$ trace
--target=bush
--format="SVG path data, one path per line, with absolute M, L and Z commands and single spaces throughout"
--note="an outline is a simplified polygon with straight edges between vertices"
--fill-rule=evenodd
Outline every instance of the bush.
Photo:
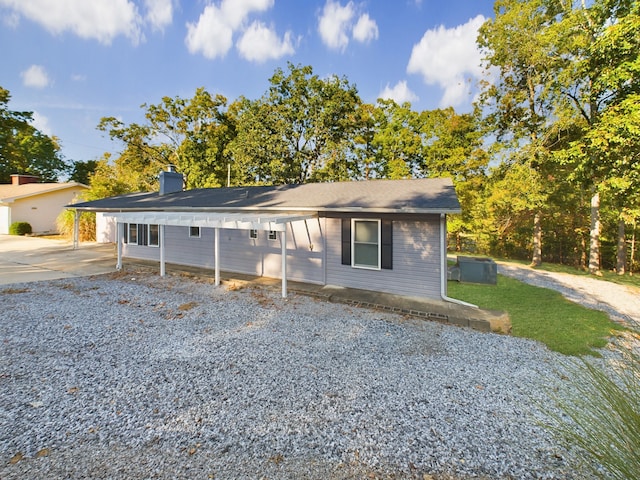
M 598 477 L 602 476 L 602 467 L 606 473 L 606 478 L 621 480 L 640 478 L 640 384 L 640 356 L 632 347 L 619 347 L 621 355 L 618 359 L 608 361 L 606 366 L 598 367 L 591 361 L 584 360 L 577 364 L 570 365 L 566 378 L 574 389 L 574 393 L 567 398 L 556 398 L 557 405 L 566 417 L 560 418 L 556 417 L 556 426 L 548 426 L 567 447 L 577 447 L 585 464 L 593 469 L 593 473 Z
M 81 212 L 79 219 L 79 240 L 80 242 L 96 240 L 96 232 L 95 228 L 96 224 L 95 216 L 95 212 Z M 71 239 L 73 235 L 75 212 L 71 210 L 65 209 L 57 218 L 57 227 L 60 234 L 65 237 Z
M 32 233 L 32 229 L 31 225 L 27 222 L 15 222 L 10 225 L 9 232 L 10 235 L 26 235 Z

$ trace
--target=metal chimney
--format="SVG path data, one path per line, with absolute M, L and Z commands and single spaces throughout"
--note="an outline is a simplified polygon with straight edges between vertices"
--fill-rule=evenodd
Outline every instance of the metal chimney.
M 167 165 L 167 171 L 161 171 L 159 177 L 160 187 L 159 194 L 163 195 L 171 193 L 181 192 L 183 189 L 183 174 L 176 172 L 175 165 Z

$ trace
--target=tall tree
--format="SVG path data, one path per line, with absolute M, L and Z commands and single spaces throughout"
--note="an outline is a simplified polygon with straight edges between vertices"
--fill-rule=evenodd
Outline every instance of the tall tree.
M 10 92 L 0 86 L 0 183 L 9 183 L 11 174 L 29 174 L 38 176 L 43 181 L 56 182 L 60 175 L 68 171 L 68 167 L 60 152 L 60 146 L 56 137 L 50 137 L 39 131 L 32 125 L 33 117 L 32 112 L 20 112 L 9 110 L 8 105 L 10 98 Z
M 488 20 L 480 29 L 478 42 L 485 53 L 484 62 L 486 69 L 496 75 L 495 81 L 484 83 L 480 101 L 486 115 L 485 120 L 501 146 L 514 153 L 509 156 L 531 172 L 527 176 L 531 179 L 541 180 L 545 177 L 540 174 L 548 160 L 548 152 L 544 137 L 545 130 L 552 107 L 551 99 L 546 95 L 545 87 L 553 76 L 552 61 L 548 54 L 549 47 L 548 26 L 556 20 L 558 9 L 553 2 L 545 0 L 497 0 L 494 5 L 495 19 Z M 537 266 L 542 262 L 542 212 L 545 201 L 543 185 L 539 184 L 534 186 L 538 194 L 527 197 L 532 203 L 522 207 L 531 213 L 533 220 L 532 265 Z
M 169 164 L 174 164 L 185 177 L 185 183 L 188 188 L 223 186 L 226 182 L 227 166 L 230 161 L 226 149 L 228 143 L 235 136 L 235 127 L 226 111 L 227 99 L 219 95 L 212 97 L 204 88 L 199 88 L 192 99 L 164 97 L 160 104 L 144 105 L 146 124 L 132 123 L 128 125 L 114 117 L 104 117 L 98 125 L 98 129 L 107 132 L 111 138 L 122 141 L 125 147 L 121 156 L 121 162 L 127 163 L 139 178 L 140 189 L 145 190 L 155 188 L 157 173 Z
M 243 99 L 237 127 L 237 137 L 230 147 L 235 162 L 246 167 L 254 162 L 256 169 L 247 180 L 258 183 L 303 183 L 308 181 L 329 180 L 350 177 L 355 167 L 351 164 L 353 156 L 347 154 L 356 130 L 357 109 L 361 102 L 355 87 L 344 78 L 335 77 L 321 78 L 314 74 L 311 66 L 296 66 L 288 64 L 288 73 L 278 68 L 271 78 L 269 90 L 261 99 L 254 101 Z
M 589 272 L 598 273 L 600 268 L 600 210 L 601 194 L 609 181 L 615 174 L 606 158 L 598 148 L 593 148 L 594 135 L 598 137 L 604 126 L 603 121 L 611 114 L 615 116 L 616 108 L 640 92 L 640 70 L 638 60 L 640 45 L 638 13 L 638 3 L 632 0 L 596 0 L 588 4 L 583 0 L 579 2 L 563 1 L 562 21 L 550 27 L 550 34 L 554 39 L 554 48 L 550 53 L 554 60 L 555 79 L 549 85 L 549 90 L 555 98 L 554 113 L 559 125 L 568 126 L 578 134 L 566 151 L 558 152 L 557 157 L 573 169 L 573 177 L 591 192 L 591 214 Z

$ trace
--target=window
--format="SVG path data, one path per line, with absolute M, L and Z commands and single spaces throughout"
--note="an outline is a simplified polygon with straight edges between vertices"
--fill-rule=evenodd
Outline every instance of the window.
M 159 226 L 154 224 L 152 224 L 148 226 L 148 245 L 151 246 L 159 246 Z
M 257 239 L 258 237 L 258 233 L 256 229 L 250 229 L 249 232 L 249 238 L 252 239 Z
M 138 243 L 138 225 L 136 224 L 128 224 L 128 229 L 127 243 L 135 245 L 139 244 Z
M 353 219 L 352 222 L 352 251 L 352 266 L 365 268 L 380 269 L 380 244 L 379 240 L 380 236 L 380 220 L 359 220 Z
M 357 268 L 376 269 L 393 269 L 393 222 L 389 219 L 358 219 L 342 218 L 341 223 L 342 250 L 341 259 L 341 264 Z
M 191 226 L 190 228 L 189 226 L 189 237 L 192 238 L 200 238 L 201 234 L 200 231 L 200 227 L 195 226 Z
M 277 232 L 275 231 L 269 231 L 268 235 L 268 239 L 271 240 L 277 240 Z
M 159 246 L 159 225 L 135 224 L 128 224 L 124 223 L 124 235 L 123 242 L 131 245 L 148 246 Z

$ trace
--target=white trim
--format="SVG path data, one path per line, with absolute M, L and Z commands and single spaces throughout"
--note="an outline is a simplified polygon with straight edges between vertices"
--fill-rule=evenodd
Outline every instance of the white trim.
M 371 270 L 381 270 L 381 219 L 363 218 L 351 218 L 351 264 L 352 268 Z M 356 264 L 355 255 L 356 231 L 355 226 L 356 222 L 377 222 L 377 266 L 363 265 Z M 362 244 L 362 241 L 357 243 Z
M 195 213 L 173 212 L 142 212 L 104 212 L 104 216 L 115 218 L 116 222 L 129 223 L 152 224 L 160 224 L 176 226 L 195 226 L 207 228 L 223 228 L 243 230 L 285 231 L 287 223 L 317 218 L 317 215 L 285 214 L 255 214 L 231 212 L 209 212 Z

